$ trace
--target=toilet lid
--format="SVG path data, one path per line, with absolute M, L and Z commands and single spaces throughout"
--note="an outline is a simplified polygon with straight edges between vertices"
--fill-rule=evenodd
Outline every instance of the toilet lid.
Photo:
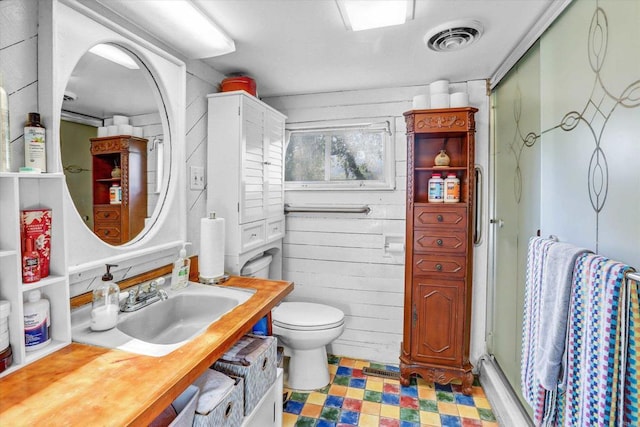
M 327 329 L 339 326 L 344 323 L 344 313 L 339 309 L 329 306 L 321 304 L 301 302 L 284 302 L 272 310 L 272 318 L 273 324 L 290 329 L 305 329 L 310 330 Z

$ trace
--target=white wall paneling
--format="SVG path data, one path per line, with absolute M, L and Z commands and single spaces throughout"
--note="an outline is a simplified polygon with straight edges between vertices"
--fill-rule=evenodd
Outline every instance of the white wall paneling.
M 329 346 L 329 351 L 334 354 L 386 363 L 398 364 L 402 331 L 403 305 L 404 257 L 384 257 L 384 235 L 405 235 L 406 148 L 405 123 L 402 113 L 411 109 L 412 96 L 428 92 L 428 86 L 409 87 L 302 95 L 267 98 L 266 102 L 288 116 L 287 123 L 311 123 L 317 121 L 354 119 L 365 120 L 376 117 L 394 117 L 395 131 L 393 138 L 395 151 L 396 189 L 384 191 L 286 191 L 285 202 L 292 205 L 311 204 L 368 204 L 372 211 L 368 214 L 288 214 L 286 220 L 287 233 L 283 245 L 283 279 L 294 281 L 295 287 L 290 300 L 318 302 L 334 306 L 344 311 L 346 316 L 346 328 L 344 334 Z M 486 285 L 486 244 L 476 250 L 476 262 L 474 284 L 472 359 L 479 357 L 484 351 L 484 325 Z M 452 91 L 468 90 L 472 105 L 481 109 L 477 116 L 476 159 L 486 167 L 488 160 L 488 103 L 485 81 L 452 84 Z

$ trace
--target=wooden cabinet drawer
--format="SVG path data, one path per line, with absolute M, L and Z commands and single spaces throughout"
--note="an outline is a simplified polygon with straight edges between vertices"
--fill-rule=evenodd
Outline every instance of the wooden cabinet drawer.
M 414 276 L 424 276 L 439 277 L 445 279 L 457 279 L 464 278 L 466 273 L 466 257 L 461 255 L 414 255 L 413 260 L 413 272 Z
M 107 221 L 120 221 L 121 217 L 121 205 L 94 205 L 94 222 Z
M 284 218 L 279 218 L 275 219 L 268 219 L 266 229 L 266 238 L 268 242 L 276 240 L 284 236 L 285 228 L 285 222 Z
M 94 233 L 101 239 L 109 243 L 113 243 L 117 244 L 121 243 L 122 234 L 121 233 L 121 228 L 119 223 L 105 222 L 96 222 L 94 225 Z
M 241 244 L 242 252 L 265 243 L 265 221 L 259 221 L 251 223 L 245 224 L 241 226 Z
M 417 227 L 435 226 L 442 227 L 454 227 L 462 230 L 466 229 L 467 210 L 466 206 L 454 206 L 438 205 L 440 206 L 428 207 L 416 207 L 414 211 L 414 226 Z
M 423 253 L 427 252 L 434 253 L 448 253 L 448 252 L 464 254 L 467 247 L 467 237 L 465 232 L 456 229 L 434 228 L 416 229 L 414 232 L 413 247 L 413 251 L 417 253 Z

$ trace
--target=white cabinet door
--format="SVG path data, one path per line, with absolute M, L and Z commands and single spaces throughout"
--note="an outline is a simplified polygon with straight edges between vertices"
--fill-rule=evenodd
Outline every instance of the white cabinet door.
M 284 198 L 283 172 L 284 154 L 284 119 L 279 115 L 271 111 L 267 111 L 265 126 L 265 147 L 267 151 L 267 155 L 265 163 L 265 171 L 267 183 L 266 188 L 265 201 L 267 212 L 267 217 L 279 216 L 283 215 Z
M 266 191 L 264 167 L 265 158 L 264 137 L 264 124 L 265 108 L 248 98 L 244 97 L 241 106 L 242 138 L 242 151 L 240 210 L 240 220 L 241 224 L 265 218 L 265 195 Z

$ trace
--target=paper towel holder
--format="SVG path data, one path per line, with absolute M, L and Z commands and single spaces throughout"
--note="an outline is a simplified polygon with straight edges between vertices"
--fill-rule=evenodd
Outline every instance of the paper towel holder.
M 199 283 L 207 285 L 215 285 L 220 284 L 225 282 L 231 277 L 227 274 L 222 274 L 224 275 L 213 278 L 203 277 L 199 275 Z
M 227 281 L 230 277 L 228 274 L 224 273 L 221 275 L 213 277 L 202 277 L 200 270 L 198 273 L 198 282 L 202 284 L 209 285 L 215 285 L 223 283 Z M 212 211 L 208 213 L 207 219 L 213 220 L 217 219 L 216 211 Z

